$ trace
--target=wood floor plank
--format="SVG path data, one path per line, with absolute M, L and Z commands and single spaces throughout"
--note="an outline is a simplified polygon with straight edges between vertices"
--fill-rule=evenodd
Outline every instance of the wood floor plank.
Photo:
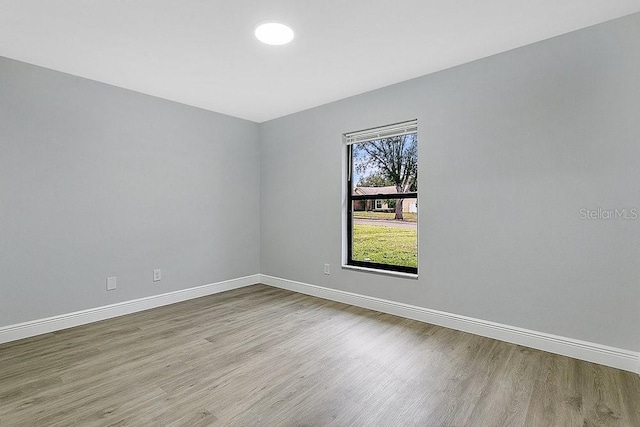
M 342 426 L 640 426 L 640 378 L 635 374 L 415 321 L 261 285 L 257 285 L 57 332 L 0 345 L 0 426 L 149 426 L 269 426 L 273 425 Z

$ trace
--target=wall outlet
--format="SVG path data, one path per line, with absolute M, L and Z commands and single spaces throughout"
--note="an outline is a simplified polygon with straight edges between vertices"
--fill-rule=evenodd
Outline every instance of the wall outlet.
M 153 281 L 156 282 L 161 280 L 161 270 L 159 269 L 155 269 L 153 272 Z
M 106 280 L 106 290 L 108 291 L 115 290 L 116 288 L 116 277 L 108 277 Z
M 330 264 L 326 263 L 325 265 L 324 263 L 324 273 L 325 275 L 329 275 L 330 273 Z

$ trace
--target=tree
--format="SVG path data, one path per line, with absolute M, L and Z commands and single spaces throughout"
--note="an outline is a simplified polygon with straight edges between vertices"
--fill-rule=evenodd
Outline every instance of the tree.
M 358 187 L 382 187 L 395 185 L 386 175 L 378 173 L 373 173 L 366 176 L 361 176 L 358 182 Z
M 413 133 L 370 141 L 353 145 L 354 168 L 364 177 L 359 182 L 374 182 L 368 180 L 374 180 L 387 183 L 395 186 L 398 193 L 404 193 L 417 191 L 417 134 Z M 402 199 L 396 199 L 395 214 L 395 220 L 403 220 Z

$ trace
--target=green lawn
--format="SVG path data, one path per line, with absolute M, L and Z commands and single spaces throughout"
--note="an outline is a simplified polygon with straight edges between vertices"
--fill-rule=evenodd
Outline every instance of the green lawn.
M 407 228 L 383 226 L 354 224 L 353 231 L 353 252 L 352 256 L 354 260 L 413 267 L 417 267 L 417 230 L 414 228 Z
M 394 212 L 385 212 L 363 211 L 353 211 L 353 219 L 360 219 L 383 220 L 392 220 L 396 217 Z M 410 222 L 417 222 L 417 214 L 409 212 L 403 212 L 403 217 L 405 221 Z

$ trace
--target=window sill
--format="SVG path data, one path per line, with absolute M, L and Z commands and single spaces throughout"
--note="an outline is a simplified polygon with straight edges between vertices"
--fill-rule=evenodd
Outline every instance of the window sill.
M 408 273 L 388 270 L 376 269 L 364 267 L 349 265 L 342 265 L 342 269 L 359 271 L 390 276 L 398 277 L 417 280 L 418 278 L 418 274 Z

